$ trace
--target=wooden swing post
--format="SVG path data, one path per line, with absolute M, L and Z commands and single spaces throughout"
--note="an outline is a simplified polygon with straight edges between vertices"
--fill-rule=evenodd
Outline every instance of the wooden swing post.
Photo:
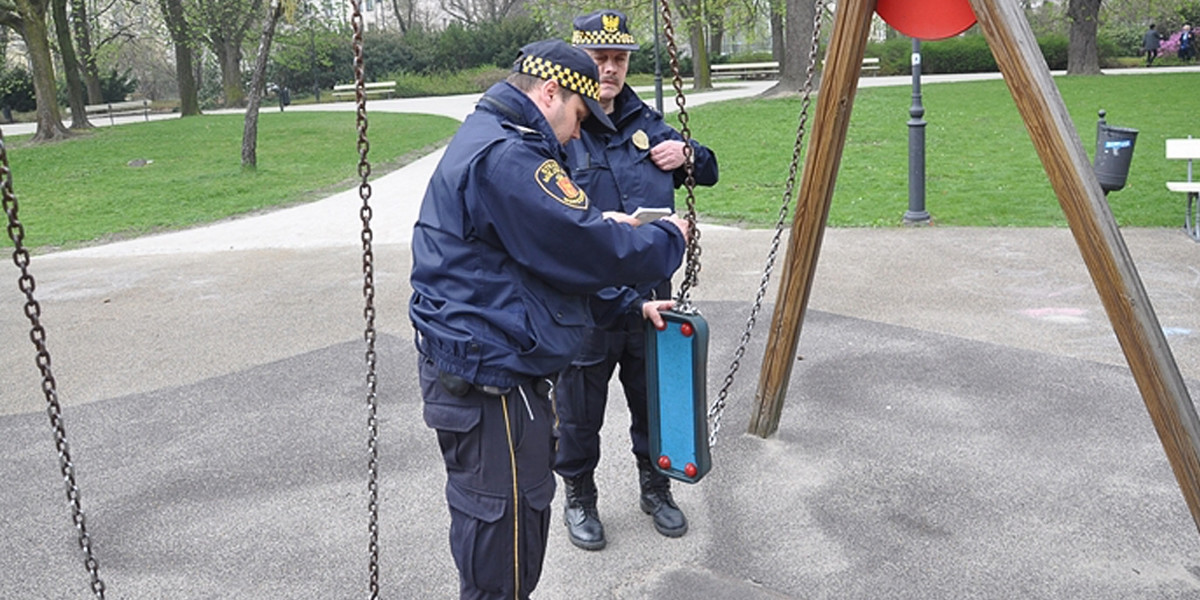
M 1067 110 L 1019 4 L 1011 0 L 970 0 L 971 6 L 1029 132 L 1118 339 L 1198 529 L 1200 525 L 1200 423 L 1169 346 Z M 860 0 L 839 6 L 829 50 L 828 67 L 821 89 L 803 174 L 800 197 L 763 364 L 750 432 L 763 437 L 776 432 L 811 286 L 857 83 L 857 68 L 865 50 L 866 32 L 875 0 Z
M 1200 422 L 1159 322 L 1067 110 L 1018 3 L 1000 0 L 969 0 L 1037 150 L 1118 339 L 1197 527 L 1200 528 Z
M 838 3 L 804 163 L 791 232 L 770 330 L 749 432 L 766 438 L 777 430 L 812 284 L 813 276 L 845 141 L 876 0 L 848 0 Z

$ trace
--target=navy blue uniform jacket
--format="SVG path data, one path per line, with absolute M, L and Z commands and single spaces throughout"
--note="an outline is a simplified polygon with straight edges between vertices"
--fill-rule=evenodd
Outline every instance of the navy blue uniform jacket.
M 505 81 L 490 88 L 448 146 L 429 183 L 413 233 L 410 317 L 419 334 L 420 348 L 440 369 L 480 385 L 513 386 L 529 377 L 553 374 L 567 366 L 594 322 L 588 296 L 608 286 L 649 284 L 667 279 L 682 261 L 685 241 L 678 229 L 666 221 L 635 227 L 606 220 L 564 170 L 565 152 L 549 124 L 528 96 Z
M 567 144 L 568 159 L 572 177 L 576 184 L 588 191 L 591 202 L 603 211 L 616 211 L 631 213 L 639 207 L 674 208 L 675 189 L 682 185 L 686 176 L 686 169 L 681 167 L 669 172 L 659 169 L 650 158 L 650 149 L 666 140 L 683 141 L 682 135 L 664 121 L 663 116 L 643 102 L 627 84 L 614 100 L 614 112 L 608 115 L 618 130 L 614 133 L 585 129 L 580 140 L 573 140 Z M 693 140 L 689 144 L 693 150 L 695 184 L 710 186 L 718 182 L 718 167 L 716 157 L 712 151 Z

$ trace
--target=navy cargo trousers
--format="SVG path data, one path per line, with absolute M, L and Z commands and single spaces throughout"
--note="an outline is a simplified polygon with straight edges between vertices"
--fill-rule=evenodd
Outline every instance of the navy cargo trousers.
M 451 517 L 450 546 L 459 574 L 461 600 L 527 599 L 539 580 L 547 541 L 555 482 L 552 472 L 555 453 L 555 419 L 549 382 L 535 378 L 507 391 L 469 385 L 461 380 L 440 380 L 437 368 L 426 357 L 418 357 L 420 385 L 424 401 L 423 415 L 427 426 L 435 429 L 447 472 L 446 495 Z

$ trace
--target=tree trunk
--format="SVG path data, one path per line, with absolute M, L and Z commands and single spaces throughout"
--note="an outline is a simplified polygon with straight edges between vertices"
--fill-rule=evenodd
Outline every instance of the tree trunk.
M 1069 0 L 1067 14 L 1070 21 L 1067 74 L 1100 74 L 1097 41 L 1098 15 L 1102 0 Z
M 21 20 L 21 28 L 19 32 L 25 41 L 31 67 L 36 99 L 36 132 L 32 138 L 34 142 L 57 140 L 72 136 L 62 122 L 61 114 L 57 104 L 54 66 L 49 42 L 46 15 L 49 0 L 16 0 L 15 5 Z
M 707 47 L 704 23 L 699 19 L 689 19 L 690 27 L 690 36 L 692 47 L 694 90 L 704 90 L 712 88 L 709 56 Z
M 239 46 L 227 41 L 216 44 L 216 50 L 220 66 L 225 108 L 242 106 L 245 101 L 245 94 L 242 87 L 241 74 L 241 50 Z
M 719 57 L 723 55 L 724 20 L 720 13 L 714 12 L 714 16 L 710 17 L 709 22 L 710 40 L 708 48 L 710 57 L 713 56 Z
M 181 117 L 200 115 L 197 80 L 195 76 L 189 26 L 185 16 L 181 0 L 159 0 L 159 4 L 172 39 L 174 50 L 178 92 L 180 97 L 180 111 Z
M 782 0 L 774 0 L 771 4 L 770 21 L 772 48 L 772 56 L 774 60 L 782 63 L 785 51 L 784 16 L 785 6 Z
M 260 103 L 265 81 L 267 61 L 276 25 L 283 12 L 283 5 L 281 0 L 272 0 L 268 7 L 268 13 L 264 23 L 248 96 L 248 105 L 245 116 L 241 158 L 243 169 L 256 169 L 257 128 Z
M 89 122 L 86 111 L 87 100 L 85 88 L 81 76 L 80 66 L 75 53 L 67 16 L 66 5 L 67 0 L 52 0 L 52 8 L 54 25 L 68 91 L 68 97 L 72 118 L 71 129 L 89 129 L 94 126 Z
M 95 104 L 103 102 L 103 96 L 97 64 L 95 58 L 95 53 L 91 43 L 90 27 L 87 20 L 86 2 L 82 0 L 71 0 L 71 15 L 76 45 L 78 49 L 81 69 L 87 92 L 88 103 Z
M 784 27 L 785 50 L 780 66 L 780 80 L 776 85 L 764 92 L 763 96 L 774 96 L 795 94 L 800 91 L 807 76 L 813 32 L 813 23 L 815 16 L 815 4 L 803 0 L 787 0 Z

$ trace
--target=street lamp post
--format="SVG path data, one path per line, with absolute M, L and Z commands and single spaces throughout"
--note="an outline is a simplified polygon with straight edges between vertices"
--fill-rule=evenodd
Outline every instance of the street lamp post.
M 310 22 L 309 32 L 310 44 L 310 69 L 313 81 L 313 90 L 316 103 L 320 103 L 320 90 L 317 77 L 315 43 L 315 34 Z
M 654 74 L 655 96 L 656 108 L 659 113 L 663 115 L 663 100 L 662 75 L 660 61 L 659 38 L 658 11 L 656 2 L 652 2 L 653 27 L 654 31 Z
M 921 99 L 920 83 L 921 65 L 920 40 L 913 37 L 911 58 L 912 78 L 912 104 L 909 109 L 910 117 L 907 123 L 909 128 L 909 188 L 908 209 L 902 218 L 906 225 L 928 225 L 932 217 L 925 209 L 925 130 L 926 122 L 923 118 L 924 112 Z

